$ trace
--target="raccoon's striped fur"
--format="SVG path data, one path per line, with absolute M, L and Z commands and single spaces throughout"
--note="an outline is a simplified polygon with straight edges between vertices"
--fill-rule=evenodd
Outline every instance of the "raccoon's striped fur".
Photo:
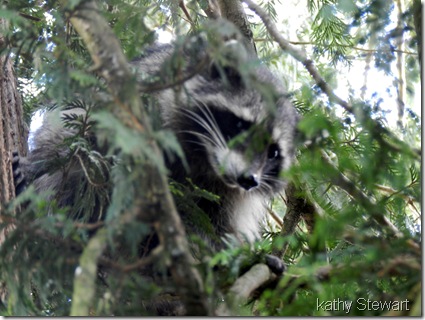
M 173 79 L 178 85 L 171 85 L 165 80 L 163 88 L 157 88 L 151 92 L 160 107 L 160 118 L 163 127 L 171 130 L 177 137 L 183 149 L 190 171 L 185 170 L 181 160 L 169 161 L 170 177 L 179 183 L 188 184 L 187 177 L 197 186 L 219 196 L 219 202 L 200 198 L 197 204 L 209 218 L 214 231 L 212 236 L 191 222 L 190 214 L 182 210 L 181 214 L 188 230 L 197 234 L 209 241 L 217 249 L 221 248 L 220 239 L 228 234 L 250 241 L 257 239 L 261 232 L 261 223 L 266 213 L 266 207 L 273 196 L 282 190 L 284 183 L 279 176 L 282 170 L 288 169 L 294 157 L 294 138 L 297 115 L 282 85 L 265 66 L 245 55 L 241 62 L 230 58 L 228 64 L 211 63 L 202 48 L 197 50 L 180 48 L 176 56 L 174 45 L 164 44 L 149 48 L 143 57 L 132 62 L 132 66 L 143 81 L 156 75 L 159 79 L 171 79 L 163 66 L 166 61 L 179 58 L 186 64 L 174 74 L 181 75 Z M 29 176 L 35 177 L 34 183 L 39 190 L 56 189 L 65 182 L 61 172 L 48 173 L 45 160 L 65 155 L 69 151 L 61 146 L 63 139 L 72 133 L 54 120 L 55 114 L 48 114 L 43 125 L 34 136 L 34 147 L 29 156 Z M 67 176 L 69 190 L 55 195 L 60 205 L 70 205 L 74 184 L 84 175 L 77 161 Z M 241 53 L 237 52 L 233 57 L 237 57 Z

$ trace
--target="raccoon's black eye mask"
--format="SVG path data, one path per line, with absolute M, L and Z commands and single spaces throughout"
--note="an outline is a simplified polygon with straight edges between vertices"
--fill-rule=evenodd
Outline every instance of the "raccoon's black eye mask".
M 205 108 L 200 108 L 196 111 L 197 115 L 196 119 L 193 123 L 195 126 L 194 130 L 208 136 L 215 135 L 210 131 L 214 130 L 219 131 L 218 134 L 224 139 L 223 143 L 227 143 L 228 147 L 233 148 L 243 147 L 248 152 L 259 154 L 260 153 L 267 152 L 267 159 L 275 159 L 280 157 L 280 151 L 278 145 L 272 141 L 270 131 L 266 128 L 264 123 L 258 124 L 242 119 L 231 112 L 219 109 L 213 106 Z M 205 123 L 209 124 L 205 127 Z M 193 116 L 191 117 L 194 121 Z
M 253 126 L 252 122 L 244 120 L 238 117 L 232 113 L 223 110 L 219 110 L 216 108 L 210 108 L 212 115 L 216 121 L 221 132 L 226 141 L 229 141 L 234 138 L 238 135 L 249 130 Z

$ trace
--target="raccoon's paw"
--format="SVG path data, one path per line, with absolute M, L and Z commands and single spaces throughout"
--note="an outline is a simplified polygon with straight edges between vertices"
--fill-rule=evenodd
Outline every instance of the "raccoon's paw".
M 21 169 L 19 153 L 15 150 L 12 154 L 12 164 L 13 176 L 15 188 L 15 193 L 17 197 L 20 194 L 25 190 L 26 186 L 26 178 L 23 173 Z
M 265 261 L 266 265 L 270 268 L 272 272 L 279 276 L 283 274 L 286 270 L 286 266 L 284 262 L 279 258 L 278 257 L 273 255 L 267 254 L 265 257 Z

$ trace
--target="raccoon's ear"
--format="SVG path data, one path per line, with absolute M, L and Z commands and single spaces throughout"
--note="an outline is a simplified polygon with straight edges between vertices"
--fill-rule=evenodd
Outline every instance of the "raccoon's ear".
M 228 65 L 224 66 L 219 65 L 215 63 L 212 63 L 210 67 L 209 72 L 211 79 L 216 80 L 221 80 L 226 83 L 234 87 L 239 87 L 243 86 L 242 76 L 237 68 Z
M 248 54 L 243 46 L 243 44 L 236 40 L 233 39 L 226 42 L 221 51 L 221 57 L 220 61 L 214 60 L 211 64 L 209 69 L 210 77 L 214 80 L 222 80 L 235 87 L 239 87 L 244 85 L 242 76 L 240 71 L 240 67 L 248 60 Z

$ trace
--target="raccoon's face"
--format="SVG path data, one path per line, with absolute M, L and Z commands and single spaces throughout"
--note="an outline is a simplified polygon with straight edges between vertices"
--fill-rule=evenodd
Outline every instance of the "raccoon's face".
M 175 132 L 184 149 L 186 157 L 191 166 L 191 174 L 204 184 L 214 186 L 218 178 L 229 187 L 244 192 L 258 192 L 269 195 L 281 190 L 284 184 L 279 176 L 282 170 L 290 166 L 294 153 L 294 135 L 297 118 L 295 109 L 285 94 L 286 92 L 280 82 L 263 65 L 252 62 L 248 55 L 241 61 L 243 45 L 236 46 L 230 41 L 227 54 L 231 56 L 225 64 L 215 61 L 207 68 L 185 82 L 180 90 L 164 90 L 158 94 L 158 101 L 162 111 L 161 115 L 164 125 Z
M 198 152 L 202 152 L 217 176 L 229 187 L 245 192 L 259 192 L 269 194 L 279 191 L 283 187 L 283 182 L 279 176 L 282 169 L 286 167 L 290 157 L 287 150 L 283 150 L 281 144 L 278 142 L 280 131 L 273 130 L 273 122 L 249 120 L 225 109 L 212 106 L 199 106 L 194 109 L 184 111 L 190 123 L 184 132 L 192 137 L 187 139 L 197 146 Z

